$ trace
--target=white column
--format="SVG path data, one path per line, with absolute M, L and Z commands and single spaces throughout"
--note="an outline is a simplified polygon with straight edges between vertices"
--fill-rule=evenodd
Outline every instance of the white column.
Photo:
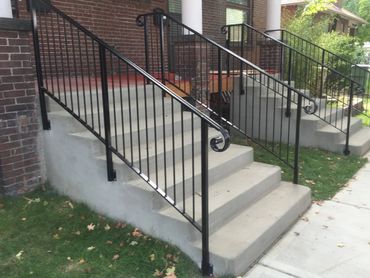
M 0 18 L 12 18 L 11 0 L 0 0 Z
M 266 15 L 266 30 L 279 29 L 281 28 L 281 0 L 267 0 Z M 271 35 L 275 35 L 272 32 Z M 278 33 L 275 34 L 276 35 L 278 35 Z
M 182 0 L 182 23 L 190 27 L 196 31 L 202 34 L 202 3 L 203 0 Z

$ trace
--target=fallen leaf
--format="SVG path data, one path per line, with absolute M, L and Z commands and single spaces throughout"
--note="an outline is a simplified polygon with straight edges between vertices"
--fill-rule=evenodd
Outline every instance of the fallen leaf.
M 19 260 L 23 259 L 22 258 L 22 256 L 24 252 L 22 249 L 21 251 L 16 254 L 16 258 Z
M 91 246 L 86 249 L 89 251 L 91 251 L 95 249 L 95 247 L 93 246 Z
M 77 231 L 73 234 L 78 235 L 82 234 L 81 233 L 80 231 Z
M 112 258 L 112 260 L 117 260 L 121 257 L 120 256 L 119 254 L 115 254 Z
M 119 245 L 121 247 L 123 247 L 125 244 L 124 240 L 123 242 L 122 240 Z
M 59 231 L 63 230 L 63 227 L 59 227 L 58 229 Z
M 154 273 L 153 274 L 154 277 L 162 277 L 163 273 L 164 272 L 162 272 L 157 269 L 156 269 Z
M 132 233 L 132 236 L 137 237 L 142 237 L 143 235 L 139 229 L 137 228 L 136 227 Z
M 176 268 L 173 266 L 171 267 L 170 267 L 166 269 L 166 274 L 165 278 L 176 278 L 175 272 Z
M 74 207 L 72 203 L 73 202 L 68 201 L 64 202 L 72 209 L 74 209 Z
M 59 240 L 60 238 L 61 237 L 57 234 L 54 234 L 53 237 L 53 239 Z
M 91 223 L 88 225 L 87 226 L 88 231 L 93 231 L 95 229 L 95 225 L 92 223 Z
M 69 261 L 72 261 L 72 258 L 71 257 L 67 257 L 68 262 Z
M 24 217 L 24 218 L 21 219 L 22 221 L 26 221 L 28 219 Z
M 155 254 L 151 254 L 149 257 L 149 259 L 152 263 L 155 259 Z
M 304 217 L 300 219 L 303 221 L 308 222 L 309 221 L 308 217 Z
M 128 225 L 120 222 L 118 223 L 117 223 L 115 227 L 119 229 L 120 227 L 122 229 L 126 227 Z
M 131 241 L 129 245 L 132 246 L 134 246 L 138 244 L 138 242 L 136 241 Z
M 114 243 L 110 240 L 109 240 L 105 242 L 107 243 L 105 244 L 109 244 L 110 245 Z
M 339 243 L 338 242 L 337 247 L 342 248 L 346 247 L 345 246 L 345 244 L 343 243 Z
M 83 258 L 79 260 L 78 264 L 80 265 L 85 263 L 86 262 Z
M 104 228 L 106 230 L 104 231 L 109 231 L 111 228 L 109 224 L 106 224 Z

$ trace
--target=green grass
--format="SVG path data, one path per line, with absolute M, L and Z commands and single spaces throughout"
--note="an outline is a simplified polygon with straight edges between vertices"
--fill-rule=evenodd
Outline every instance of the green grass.
M 116 223 L 93 212 L 84 205 L 73 202 L 50 191 L 39 191 L 22 197 L 9 197 L 0 199 L 0 277 L 12 278 L 27 277 L 47 278 L 60 277 L 165 277 L 167 270 L 173 266 L 177 277 L 200 277 L 199 270 L 193 262 L 176 248 L 149 236 L 134 232 L 134 227 L 120 223 Z M 87 227 L 92 222 L 95 226 L 94 230 L 89 231 Z M 157 275 L 153 274 L 157 271 Z
M 324 200 L 331 199 L 353 176 L 367 161 L 367 159 L 352 155 L 347 156 L 313 148 L 309 148 L 301 147 L 300 154 L 300 166 L 299 184 L 310 187 L 312 191 L 312 196 L 314 200 Z M 293 177 L 293 172 L 291 168 L 271 154 L 257 145 L 249 142 L 243 138 L 235 136 L 232 143 L 244 145 L 251 145 L 254 149 L 255 162 L 256 161 L 280 166 L 282 170 L 282 179 L 285 181 L 292 181 Z M 282 146 L 283 150 L 286 150 L 286 146 Z M 294 157 L 292 151 L 290 157 Z

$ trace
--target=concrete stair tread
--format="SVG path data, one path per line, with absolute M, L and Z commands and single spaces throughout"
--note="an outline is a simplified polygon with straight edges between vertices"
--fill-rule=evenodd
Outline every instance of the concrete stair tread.
M 85 116 L 90 120 L 92 113 L 97 121 L 98 115 L 98 110 L 96 105 L 93 105 L 93 110 L 88 102 L 86 109 L 86 114 L 85 109 L 82 105 L 80 108 L 80 116 L 83 120 Z M 136 104 L 136 99 L 131 99 L 131 109 L 132 113 L 136 113 L 137 106 L 143 115 L 144 112 L 145 104 L 144 100 L 139 99 L 138 106 Z M 121 111 L 127 112 L 128 114 L 129 108 L 127 100 L 123 100 L 122 110 L 121 107 L 120 102 L 116 103 L 115 108 L 117 116 L 120 116 Z M 49 114 L 63 117 L 71 115 L 65 110 L 63 108 L 62 110 L 50 111 Z M 168 97 L 164 99 L 165 108 L 170 109 L 169 107 L 171 103 L 171 99 Z M 162 103 L 160 98 L 156 102 L 156 109 L 160 109 L 162 112 Z M 152 100 L 147 102 L 147 110 L 153 110 L 153 104 Z M 109 110 L 111 114 L 111 117 L 113 117 L 114 111 L 114 106 L 111 102 L 109 105 Z M 99 110 L 101 116 L 101 120 L 103 123 L 103 107 L 101 103 Z M 179 105 L 177 101 L 174 101 L 174 109 L 176 109 L 175 105 Z M 78 110 L 74 107 L 74 112 L 78 115 Z
M 98 140 L 90 131 L 83 131 L 70 134 L 73 136 L 84 138 L 92 140 Z M 146 119 L 144 118 L 139 120 L 140 133 L 141 132 L 145 133 L 146 123 Z M 177 112 L 174 116 L 174 125 L 181 124 L 181 112 Z M 163 119 L 162 115 L 156 116 L 156 121 L 157 127 L 163 125 Z M 191 114 L 184 111 L 183 116 L 184 121 L 191 121 Z M 123 135 L 123 129 L 121 124 L 117 124 L 117 136 Z M 170 114 L 165 114 L 165 124 L 172 123 L 172 118 Z M 148 119 L 147 125 L 149 129 L 155 126 L 154 119 Z M 138 129 L 137 120 L 132 125 L 132 132 L 136 132 Z M 125 131 L 125 134 L 129 134 L 130 132 L 129 124 L 126 122 L 124 127 Z M 111 127 L 111 131 L 112 137 L 115 135 L 115 131 L 113 127 Z M 104 135 L 104 128 L 102 125 L 101 130 L 101 134 Z M 95 127 L 96 131 L 99 127 Z M 111 118 L 111 122 L 113 122 L 112 120 Z M 196 119 L 196 117 L 193 118 Z
M 228 167 L 235 167 L 235 171 L 236 171 L 253 161 L 253 149 L 249 147 L 231 144 L 227 151 L 223 152 L 215 152 L 211 150 L 209 152 L 209 170 L 211 173 L 213 169 L 219 169 L 224 165 L 228 164 L 233 166 Z M 171 177 L 175 167 L 176 179 L 176 184 L 183 182 L 182 163 L 176 163 L 174 168 L 172 163 L 165 168 L 164 170 L 162 162 L 158 170 L 158 181 L 156 181 L 156 175 L 155 171 L 150 171 L 150 178 L 151 180 L 164 188 L 164 177 L 167 172 L 167 183 L 168 190 L 173 191 L 173 180 L 168 178 L 170 175 Z M 194 166 L 194 176 L 201 176 L 201 159 L 200 153 L 195 153 Z M 185 179 L 192 179 L 192 158 L 191 158 L 184 160 L 185 170 Z M 245 165 L 232 165 L 233 160 L 241 157 L 245 157 Z M 116 169 L 125 163 L 114 155 L 113 159 Z M 139 177 L 137 180 L 133 180 L 130 184 L 134 186 L 137 184 L 141 185 L 142 181 Z M 101 156 L 97 158 L 105 161 L 105 156 Z M 222 172 L 220 175 L 224 176 Z M 212 178 L 210 176 L 210 181 Z
M 273 187 L 280 183 L 281 171 L 279 167 L 271 165 L 256 162 L 252 162 L 233 174 L 213 184 L 209 187 L 209 203 L 210 225 L 212 228 L 214 222 L 222 220 L 221 217 L 228 219 L 228 218 L 237 214 L 243 208 L 247 207 L 252 203 L 259 199 L 263 195 Z M 196 208 L 194 212 L 195 219 L 199 224 L 201 219 L 201 192 L 196 192 L 194 201 Z M 174 218 L 187 224 L 187 220 L 179 215 L 173 208 L 169 207 L 162 210 L 160 213 L 165 216 Z M 193 202 L 192 195 L 185 200 L 185 207 L 188 208 L 192 206 Z M 178 205 L 183 208 L 183 202 L 179 201 Z M 225 206 L 229 204 L 232 208 Z M 235 200 L 239 198 L 241 200 Z
M 141 154 L 141 159 L 147 159 L 147 149 L 149 154 L 149 158 L 155 155 L 155 150 L 157 151 L 157 155 L 164 154 L 164 139 L 162 138 L 156 141 L 150 141 L 147 148 L 145 140 L 141 147 L 138 145 L 133 146 L 133 153 L 138 154 L 140 148 Z M 170 152 L 170 155 L 172 155 L 173 146 L 172 145 L 172 134 L 167 134 L 166 141 L 166 152 Z M 181 141 L 182 143 L 182 133 L 177 133 L 179 134 L 175 134 L 174 141 L 175 145 L 175 149 L 179 149 L 182 148 Z M 196 128 L 194 132 L 194 144 L 200 144 L 201 139 L 200 128 Z M 221 134 L 218 131 L 210 128 L 209 131 L 209 140 Z M 191 130 L 184 133 L 184 138 L 190 139 L 192 134 Z M 191 147 L 191 141 L 185 139 L 184 143 L 184 147 L 188 146 Z M 131 148 L 128 146 L 125 150 L 125 154 L 130 154 Z M 101 155 L 98 159 L 105 159 L 105 155 Z M 140 158 L 136 157 L 137 159 L 135 162 Z
M 325 133 L 331 133 L 335 134 L 340 133 L 342 132 L 333 126 L 334 125 L 340 128 L 342 128 L 345 132 L 347 129 L 347 125 L 348 119 L 347 117 L 342 120 L 340 120 L 333 122 L 333 125 L 332 125 L 328 123 L 323 127 L 318 130 L 318 132 Z M 354 117 L 351 117 L 350 127 L 351 131 L 354 127 L 361 125 L 359 126 L 362 126 L 362 120 Z
M 350 135 L 350 141 L 349 141 L 351 146 L 362 146 L 367 143 L 370 142 L 370 128 L 368 127 L 363 127 L 358 131 Z M 340 143 L 345 144 L 345 140 Z
M 310 189 L 302 186 L 284 182 L 278 187 L 271 192 L 231 220 L 221 228 L 210 236 L 210 249 L 215 265 L 224 263 L 225 267 L 230 267 L 226 273 L 240 273 L 245 270 L 243 267 L 251 264 L 284 233 L 308 207 L 310 204 Z M 201 241 L 198 241 L 194 244 L 201 250 Z

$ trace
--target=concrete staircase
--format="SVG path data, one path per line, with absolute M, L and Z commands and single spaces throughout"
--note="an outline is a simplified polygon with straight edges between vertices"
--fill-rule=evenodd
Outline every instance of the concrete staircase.
M 275 166 L 253 162 L 253 148 L 232 144 L 227 151 L 219 153 L 209 150 L 209 205 L 211 261 L 217 274 L 243 274 L 300 216 L 311 205 L 310 190 L 305 187 L 281 181 L 281 169 Z M 201 234 L 180 214 L 118 158 L 114 157 L 114 166 L 117 172 L 117 182 L 107 182 L 104 146 L 97 138 L 52 100 L 49 105 L 52 130 L 44 132 L 45 152 L 50 183 L 60 192 L 68 195 L 72 198 L 86 203 L 95 210 L 121 221 L 129 222 L 150 234 L 175 244 L 199 264 L 201 260 Z M 185 193 L 178 192 L 179 206 L 188 207 L 194 202 L 194 217 L 197 222 L 201 222 L 200 198 L 200 124 L 196 121 L 192 124 L 190 112 L 184 112 L 184 139 L 180 133 L 179 124 L 175 126 L 174 145 L 171 140 L 164 141 L 162 130 L 167 131 L 166 136 L 172 136 L 171 125 L 163 122 L 163 111 L 169 117 L 171 109 L 171 101 L 167 96 L 164 101 L 164 109 L 155 109 L 161 106 L 161 90 L 148 97 L 156 99 L 147 109 L 148 133 L 145 132 L 143 85 L 138 90 L 138 97 L 132 108 L 131 114 L 124 98 L 122 107 L 114 107 L 114 102 L 120 99 L 111 97 L 111 118 L 115 118 L 117 129 L 112 126 L 112 144 L 120 147 L 125 139 L 127 148 L 120 151 L 137 163 L 145 158 L 144 169 L 152 173 L 155 171 L 153 150 L 157 150 L 157 159 L 172 161 L 172 153 L 176 153 L 175 160 L 184 161 L 184 172 L 168 163 L 165 170 L 163 162 L 158 169 L 156 183 L 162 188 L 166 173 L 175 171 L 180 180 L 185 180 Z M 96 103 L 100 96 L 95 94 L 87 97 L 86 103 L 93 103 L 93 109 L 80 109 L 81 118 L 85 118 L 91 124 L 93 117 L 96 131 L 99 113 L 102 128 L 102 111 L 98 111 Z M 174 122 L 179 123 L 181 118 L 181 107 L 174 105 Z M 139 140 L 149 151 L 138 156 Z M 167 180 L 169 195 L 175 191 L 174 182 Z M 190 194 L 192 181 L 195 183 L 195 200 Z M 195 170 L 191 171 L 192 157 L 192 150 L 195 154 Z M 131 123 L 132 137 L 130 140 L 127 126 Z M 192 130 L 194 131 L 194 151 L 191 147 Z M 210 137 L 217 135 L 215 130 L 209 129 Z M 183 156 L 180 140 L 185 140 Z M 155 126 L 157 130 L 157 138 L 153 137 Z M 121 128 L 122 118 L 127 129 Z M 76 93 L 72 93 L 72 99 L 77 100 Z
M 246 126 L 250 133 L 254 128 L 254 134 L 258 134 L 257 125 L 252 123 L 252 119 L 263 124 L 268 123 L 268 134 L 264 133 L 264 127 L 262 127 L 262 139 L 268 138 L 271 142 L 274 138 L 270 132 L 273 129 L 271 124 L 274 119 L 280 119 L 287 107 L 286 100 L 281 95 L 287 96 L 287 90 L 284 91 L 281 85 L 278 86 L 274 85 L 280 92 L 280 94 L 275 94 L 264 86 L 257 87 L 251 78 L 245 77 L 244 84 L 249 84 L 247 88 L 248 94 L 239 98 L 238 94 L 234 95 L 234 104 L 235 110 L 233 111 L 234 119 L 238 119 L 240 114 L 240 121 L 236 125 Z M 312 116 L 302 112 L 301 131 L 300 141 L 301 146 L 314 147 L 333 152 L 342 153 L 344 149 L 346 136 L 340 129 L 347 130 L 347 108 L 331 109 L 325 99 L 315 99 L 319 109 Z M 350 134 L 349 147 L 351 154 L 362 156 L 370 150 L 370 128 L 362 125 L 362 121 L 358 118 L 350 117 Z M 283 122 L 283 142 L 288 142 L 286 126 L 288 126 L 289 119 L 284 116 L 282 120 Z M 297 106 L 294 102 L 291 107 L 293 121 L 290 122 L 295 124 Z M 247 112 L 239 109 L 238 102 L 248 103 Z M 295 137 L 294 132 L 290 132 L 289 143 L 294 142 Z M 281 127 L 277 121 L 274 130 L 277 135 Z M 271 111 L 266 112 L 266 107 L 271 109 L 273 103 L 275 103 L 275 113 Z M 252 104 L 256 107 L 261 107 L 262 111 L 255 110 L 253 118 L 252 113 L 253 109 Z M 311 94 L 307 91 L 303 91 L 307 95 Z M 238 77 L 235 83 L 239 84 Z M 296 94 L 293 93 L 293 101 Z M 265 115 L 268 115 L 267 122 Z M 237 93 L 240 88 L 236 88 Z M 244 99 L 248 96 L 248 100 Z M 294 88 L 294 81 L 292 85 Z

